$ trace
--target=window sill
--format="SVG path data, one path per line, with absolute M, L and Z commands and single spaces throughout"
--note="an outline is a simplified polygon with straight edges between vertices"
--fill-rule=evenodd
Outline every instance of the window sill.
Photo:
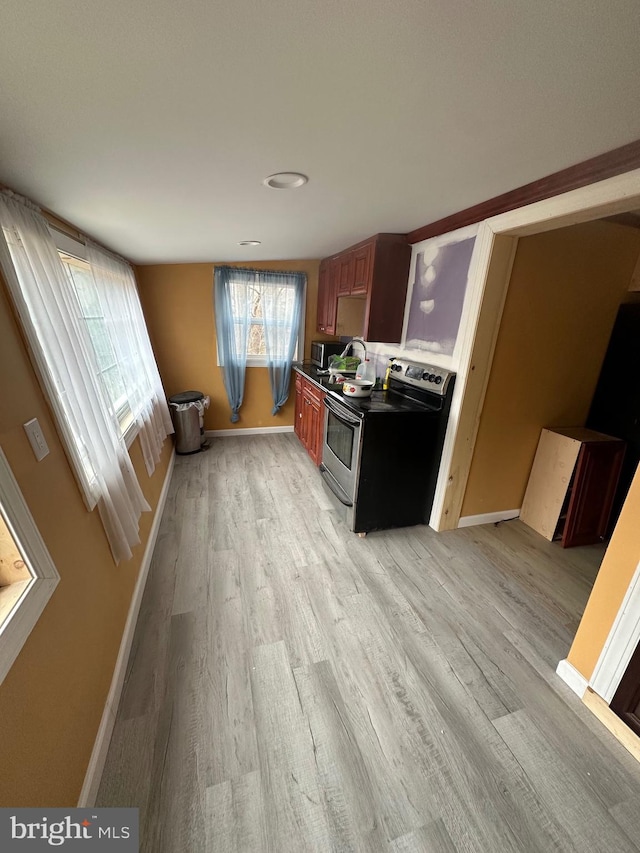
M 131 414 L 121 423 L 122 433 L 128 451 L 139 432 L 138 424 Z

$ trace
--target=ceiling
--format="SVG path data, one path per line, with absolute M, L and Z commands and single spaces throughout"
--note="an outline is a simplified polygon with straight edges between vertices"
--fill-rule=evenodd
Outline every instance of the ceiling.
M 181 0 L 112 0 L 99 4 L 76 0 L 3 0 L 0 34 L 0 179 L 132 260 L 142 263 L 323 257 L 380 231 L 405 232 L 640 137 L 640 4 L 635 0 L 405 0 Z M 285 170 L 307 173 L 310 183 L 296 191 L 270 190 L 261 184 L 266 175 Z M 239 240 L 262 240 L 259 247 L 239 247 Z

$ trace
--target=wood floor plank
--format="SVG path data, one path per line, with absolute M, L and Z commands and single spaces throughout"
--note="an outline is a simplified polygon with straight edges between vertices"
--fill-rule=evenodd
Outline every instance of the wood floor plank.
M 296 669 L 294 675 L 302 707 L 313 739 L 314 757 L 318 769 L 319 787 L 330 826 L 332 842 L 335 849 L 371 853 L 384 849 L 385 838 L 384 821 L 377 816 L 394 802 L 388 787 L 385 796 L 380 793 L 386 785 L 385 776 L 378 775 L 373 780 L 360 750 L 332 669 L 328 661 L 322 661 L 316 664 Z
M 442 821 L 438 820 L 430 823 L 408 834 L 394 840 L 389 846 L 389 853 L 457 853 L 457 850 L 450 838 Z
M 200 828 L 204 826 L 204 786 L 198 774 L 198 735 L 201 721 L 197 717 L 197 693 L 201 678 L 199 658 L 195 644 L 195 619 L 193 614 L 181 614 L 171 618 L 171 630 L 169 670 L 167 694 L 159 713 L 154 735 L 154 752 L 150 775 L 150 793 L 148 807 L 141 823 L 141 853 L 187 849 L 195 853 L 205 853 L 205 840 Z
M 206 850 L 210 853 L 248 853 L 252 851 L 259 853 L 268 851 L 266 832 L 265 814 L 261 781 L 259 772 L 255 771 L 232 781 L 226 781 L 208 788 L 205 793 L 205 826 Z
M 260 769 L 267 806 L 266 819 L 268 848 L 286 853 L 298 851 L 326 851 L 332 849 L 329 823 L 320 789 L 312 735 L 307 721 L 304 717 L 284 642 L 255 648 L 253 654 L 252 681 Z
M 140 828 L 145 824 L 149 801 L 153 794 L 150 780 L 156 746 L 156 718 L 152 715 L 128 719 L 120 716 L 116 719 L 96 804 L 128 804 L 139 809 Z
M 198 755 L 199 773 L 206 787 L 245 776 L 258 768 L 258 760 L 250 673 L 251 665 L 241 580 L 244 565 L 241 555 L 233 551 L 211 553 L 206 586 L 206 593 L 196 614 L 196 632 L 195 641 L 202 674 L 195 697 L 198 718 L 201 728 L 198 734 Z
M 640 838 L 640 811 L 637 798 L 632 798 L 616 805 L 610 808 L 609 812 L 619 826 L 625 833 L 630 841 L 637 843 Z

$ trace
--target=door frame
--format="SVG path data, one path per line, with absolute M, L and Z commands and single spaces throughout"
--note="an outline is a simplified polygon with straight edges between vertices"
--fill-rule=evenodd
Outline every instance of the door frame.
M 640 168 L 629 172 L 489 218 L 480 224 L 469 274 L 469 290 L 474 294 L 473 319 L 465 330 L 468 338 L 464 345 L 456 390 L 457 405 L 452 408 L 429 525 L 437 531 L 457 529 L 472 461 L 478 429 L 517 245 L 519 238 L 578 224 L 640 208 Z
M 606 640 L 589 682 L 588 686 L 609 704 L 613 698 L 636 648 L 640 642 L 640 562 L 636 569 Z

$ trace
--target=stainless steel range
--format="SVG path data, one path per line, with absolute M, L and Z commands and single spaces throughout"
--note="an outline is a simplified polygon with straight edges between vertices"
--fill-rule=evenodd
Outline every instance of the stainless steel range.
M 435 490 L 455 378 L 454 372 L 429 365 L 398 359 L 393 364 L 388 392 L 373 392 L 370 399 L 359 399 L 332 392 L 326 394 L 324 438 L 321 472 L 326 489 L 352 531 L 363 534 L 374 530 L 428 523 Z

